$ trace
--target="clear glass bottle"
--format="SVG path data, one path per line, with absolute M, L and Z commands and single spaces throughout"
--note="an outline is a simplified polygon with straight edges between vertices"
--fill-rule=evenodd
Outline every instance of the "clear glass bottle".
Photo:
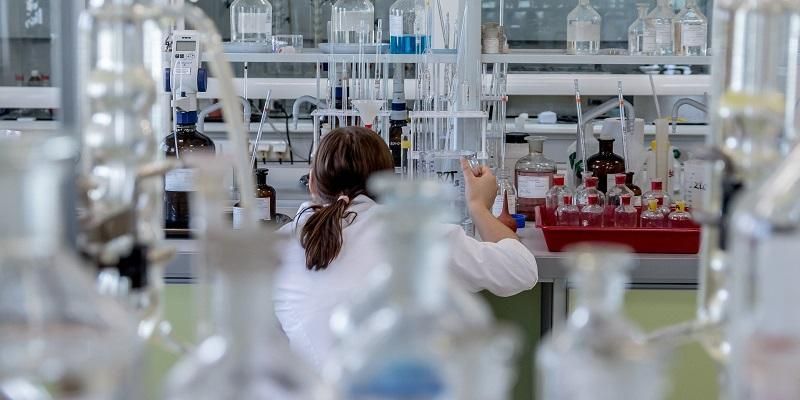
M 637 226 L 638 213 L 635 207 L 631 204 L 632 200 L 632 196 L 627 194 L 620 196 L 621 203 L 614 211 L 614 226 L 621 228 L 632 228 Z
M 66 188 L 74 185 L 73 171 L 76 158 L 76 143 L 65 137 L 40 138 L 24 135 L 20 137 L 0 136 L 0 187 L 4 188 L 0 233 L 0 351 L 0 376 L 4 377 L 4 384 L 23 379 L 34 386 L 43 385 L 49 393 L 46 397 L 20 396 L 19 398 L 76 399 L 117 399 L 125 372 L 130 370 L 141 348 L 133 315 L 112 298 L 98 294 L 92 268 L 82 262 L 65 240 L 64 220 L 74 218 L 75 208 L 70 208 Z
M 597 195 L 599 201 L 599 205 L 605 206 L 606 202 L 605 195 L 597 189 L 598 181 L 597 177 L 586 177 L 584 180 L 584 187 L 576 191 L 575 200 L 576 205 L 580 207 L 584 206 L 588 204 L 588 199 L 589 195 L 593 194 Z
M 659 210 L 658 203 L 657 199 L 650 199 L 647 204 L 648 204 L 647 209 L 643 210 L 640 217 L 640 226 L 643 228 L 661 228 L 665 227 L 665 217 L 663 213 Z
M 664 391 L 662 354 L 647 346 L 642 332 L 623 315 L 623 303 L 628 270 L 633 262 L 627 248 L 616 245 L 583 245 L 572 246 L 569 257 L 570 281 L 576 285 L 576 306 L 563 326 L 555 328 L 551 334 L 544 339 L 536 354 L 536 362 L 539 388 L 537 399 L 578 399 L 611 400 L 625 399 L 656 400 L 663 398 Z
M 267 0 L 235 0 L 230 7 L 230 16 L 231 38 L 231 42 L 260 43 L 270 43 L 272 34 L 272 4 Z
M 527 220 L 531 221 L 535 220 L 535 207 L 546 205 L 546 196 L 547 192 L 552 185 L 553 177 L 556 172 L 556 163 L 543 155 L 543 144 L 546 138 L 541 136 L 529 136 L 525 138 L 529 145 L 529 154 L 519 159 L 516 164 L 515 169 L 515 185 L 517 189 L 517 212 L 526 216 Z
M 686 0 L 685 6 L 680 10 L 675 19 L 675 30 L 676 42 L 675 47 L 679 55 L 688 56 L 704 56 L 707 54 L 708 32 L 708 20 L 699 8 L 696 0 Z
M 198 167 L 196 185 L 199 194 L 193 204 L 194 217 L 202 221 L 203 230 L 197 233 L 200 248 L 205 254 L 197 258 L 202 261 L 196 271 L 207 280 L 201 283 L 208 287 L 208 299 L 200 299 L 198 314 L 207 319 L 210 312 L 208 333 L 199 345 L 177 362 L 167 376 L 164 398 L 168 400 L 241 399 L 273 399 L 298 400 L 328 398 L 332 394 L 312 369 L 299 359 L 290 348 L 275 316 L 272 295 L 272 279 L 280 264 L 280 236 L 265 229 L 259 224 L 243 224 L 240 230 L 231 230 L 223 220 L 226 197 L 222 177 L 230 170 L 228 166 L 211 158 Z
M 452 307 L 455 297 L 466 296 L 472 298 L 462 287 L 448 284 L 447 241 L 443 240 L 440 219 L 444 210 L 442 187 L 430 181 L 402 181 L 383 176 L 369 182 L 371 192 L 378 193 L 385 208 L 380 224 L 382 228 L 388 264 L 379 273 L 384 279 L 367 292 L 368 301 L 346 306 L 334 313 L 335 324 L 348 326 L 324 369 L 327 377 L 339 390 L 339 398 L 358 400 L 391 399 L 482 398 L 478 393 L 470 393 L 471 389 L 492 387 L 491 399 L 504 399 L 510 386 L 508 363 L 511 354 L 500 352 L 491 344 L 501 340 L 514 340 L 504 332 L 491 327 L 493 323 L 475 325 L 471 318 L 463 318 L 458 306 Z M 493 371 L 489 374 L 475 373 L 483 370 Z
M 333 37 L 332 42 L 343 44 L 357 44 L 362 40 L 366 43 L 370 43 L 374 40 L 373 36 L 375 19 L 373 3 L 369 0 L 338 0 L 333 4 L 331 16 L 332 20 Z
M 668 227 L 673 228 L 686 228 L 695 226 L 691 214 L 686 210 L 686 206 L 684 201 L 681 200 L 676 202 L 676 210 L 672 212 L 668 215 Z
M 581 218 L 580 225 L 586 227 L 599 227 L 603 226 L 604 207 L 599 205 L 599 199 L 597 194 L 589 194 L 587 198 L 588 204 L 581 208 L 580 217 Z
M 499 217 L 503 207 L 504 196 L 507 196 L 508 206 L 508 210 L 510 214 L 517 214 L 516 201 L 517 193 L 512 182 L 510 175 L 505 169 L 498 171 L 497 178 L 497 187 L 498 189 L 496 198 L 492 208 L 492 212 L 495 217 Z
M 587 159 L 588 170 L 592 172 L 594 177 L 598 177 L 598 188 L 601 192 L 606 193 L 608 188 L 613 187 L 615 181 L 614 175 L 620 173 L 625 174 L 625 162 L 624 158 L 614 153 L 613 150 L 614 139 L 609 137 L 601 137 L 599 140 L 599 151 Z
M 656 178 L 651 180 L 650 190 L 641 195 L 641 200 L 643 205 L 647 205 L 649 202 L 649 200 L 656 200 L 659 204 L 659 206 L 664 205 L 670 204 L 669 196 L 664 193 L 663 188 L 663 183 L 661 179 Z
M 593 8 L 588 0 L 579 0 L 579 4 L 567 15 L 567 41 L 566 48 L 568 54 L 598 54 L 600 47 L 602 18 L 598 12 Z
M 170 229 L 190 229 L 190 214 L 189 193 L 194 191 L 193 181 L 194 171 L 188 168 L 173 169 L 165 175 L 164 198 L 165 228 Z M 179 111 L 176 116 L 177 130 L 164 138 L 162 149 L 167 157 L 175 157 L 180 158 L 184 155 L 198 153 L 213 154 L 215 150 L 215 145 L 212 139 L 196 130 L 197 113 L 193 111 L 189 112 L 183 112 Z
M 664 204 L 664 198 L 660 198 L 662 199 L 657 199 L 657 201 L 658 211 L 659 211 L 663 214 L 665 218 L 672 212 L 672 210 L 670 206 L 666 204 Z
M 563 195 L 562 201 L 555 211 L 557 225 L 562 226 L 580 226 L 580 210 L 577 206 L 573 204 L 573 197 L 570 195 Z
M 638 17 L 630 26 L 628 30 L 628 46 L 630 55 L 652 55 L 655 49 L 655 31 L 648 26 L 647 21 L 647 16 L 649 9 L 649 4 L 645 3 L 637 3 Z
M 546 195 L 546 211 L 550 216 L 555 217 L 555 212 L 558 206 L 562 204 L 564 195 L 574 196 L 572 190 L 565 185 L 565 177 L 562 175 L 554 175 L 553 180 L 553 186 L 548 191 Z
M 610 187 L 606 193 L 605 218 L 606 221 L 613 221 L 615 209 L 622 204 L 621 197 L 625 195 L 633 197 L 634 193 L 626 186 L 626 181 L 627 177 L 625 173 L 614 174 L 614 186 Z
M 648 27 L 655 32 L 655 42 L 654 55 L 674 55 L 674 22 L 675 14 L 670 4 L 670 0 L 657 0 L 657 5 L 647 16 Z
M 429 3 L 423 0 L 398 0 L 390 6 L 389 15 L 390 52 L 394 54 L 421 54 L 426 52 L 431 44 L 432 16 Z

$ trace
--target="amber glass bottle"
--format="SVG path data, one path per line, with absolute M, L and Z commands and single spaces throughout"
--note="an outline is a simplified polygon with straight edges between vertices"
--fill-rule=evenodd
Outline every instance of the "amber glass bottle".
M 634 176 L 634 172 L 627 172 L 626 175 L 625 185 L 632 191 L 634 195 L 631 201 L 631 205 L 635 207 L 641 207 L 641 200 L 642 192 L 641 188 L 634 184 L 633 181 Z
M 608 188 L 614 186 L 614 175 L 618 173 L 625 173 L 625 160 L 618 155 L 613 153 L 613 148 L 614 138 L 599 138 L 599 152 L 587 159 L 588 171 L 593 172 L 593 176 L 598 178 L 598 189 L 604 193 L 606 192 Z
M 164 212 L 165 216 L 165 229 L 188 229 L 190 225 L 189 192 L 194 191 L 193 182 L 193 170 L 184 168 L 170 171 L 165 176 Z M 162 148 L 167 157 L 179 157 L 193 153 L 215 153 L 215 143 L 209 138 L 196 130 L 197 112 L 178 112 L 176 116 L 177 128 L 175 132 L 165 137 Z
M 271 186 L 267 184 L 268 169 L 264 168 L 262 169 L 257 169 L 255 173 L 256 179 L 256 200 L 257 218 L 260 220 L 274 220 L 276 215 L 276 190 Z

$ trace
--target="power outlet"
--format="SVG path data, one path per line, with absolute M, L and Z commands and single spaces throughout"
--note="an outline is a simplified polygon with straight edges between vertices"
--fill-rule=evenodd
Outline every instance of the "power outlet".
M 258 160 L 275 161 L 284 161 L 289 159 L 289 153 L 290 149 L 287 143 L 282 140 L 263 140 L 258 143 L 256 151 L 256 156 Z M 251 143 L 250 150 L 252 153 L 253 149 L 253 143 Z

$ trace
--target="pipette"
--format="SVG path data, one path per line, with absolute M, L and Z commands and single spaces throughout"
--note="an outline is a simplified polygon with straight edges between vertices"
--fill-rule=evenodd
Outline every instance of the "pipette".
M 253 152 L 251 158 L 250 165 L 253 166 L 255 165 L 257 150 L 258 152 L 258 144 L 260 141 L 262 135 L 264 122 L 265 122 L 269 105 L 271 98 L 271 89 L 268 89 L 265 100 L 264 106 L 262 112 L 257 134 L 253 147 Z M 249 121 L 246 122 L 249 124 Z
M 579 88 L 579 83 L 576 78 L 574 81 L 575 96 L 577 115 L 577 121 L 578 143 L 581 148 L 582 171 L 587 171 L 586 152 L 587 152 L 586 147 L 585 135 L 583 127 L 583 120 L 581 100 Z
M 622 82 L 618 80 L 618 97 L 619 103 L 620 125 L 621 138 L 622 142 L 623 150 L 623 154 L 625 161 L 626 168 L 626 172 L 628 171 L 627 166 L 629 166 L 630 162 L 627 143 L 626 132 L 626 120 L 624 102 L 622 87 Z

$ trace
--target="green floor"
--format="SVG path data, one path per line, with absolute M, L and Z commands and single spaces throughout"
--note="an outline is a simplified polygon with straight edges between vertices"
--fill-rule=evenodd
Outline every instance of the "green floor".
M 522 331 L 526 340 L 519 362 L 519 380 L 514 392 L 514 400 L 531 400 L 534 396 L 533 367 L 532 362 L 534 349 L 539 339 L 540 291 L 538 287 L 533 290 L 508 298 L 502 298 L 486 295 L 498 318 L 515 323 Z M 626 297 L 625 312 L 645 330 L 650 330 L 692 318 L 694 314 L 696 292 L 691 290 L 629 290 Z M 670 400 L 699 399 L 717 399 L 717 390 L 714 366 L 699 345 L 689 345 L 676 351 L 671 370 L 671 390 Z M 194 325 L 192 285 L 168 285 L 165 294 L 167 318 L 172 322 L 176 338 L 187 341 L 192 340 Z M 160 399 L 164 375 L 177 358 L 154 346 L 150 346 L 147 359 L 148 367 L 146 378 L 148 399 Z

